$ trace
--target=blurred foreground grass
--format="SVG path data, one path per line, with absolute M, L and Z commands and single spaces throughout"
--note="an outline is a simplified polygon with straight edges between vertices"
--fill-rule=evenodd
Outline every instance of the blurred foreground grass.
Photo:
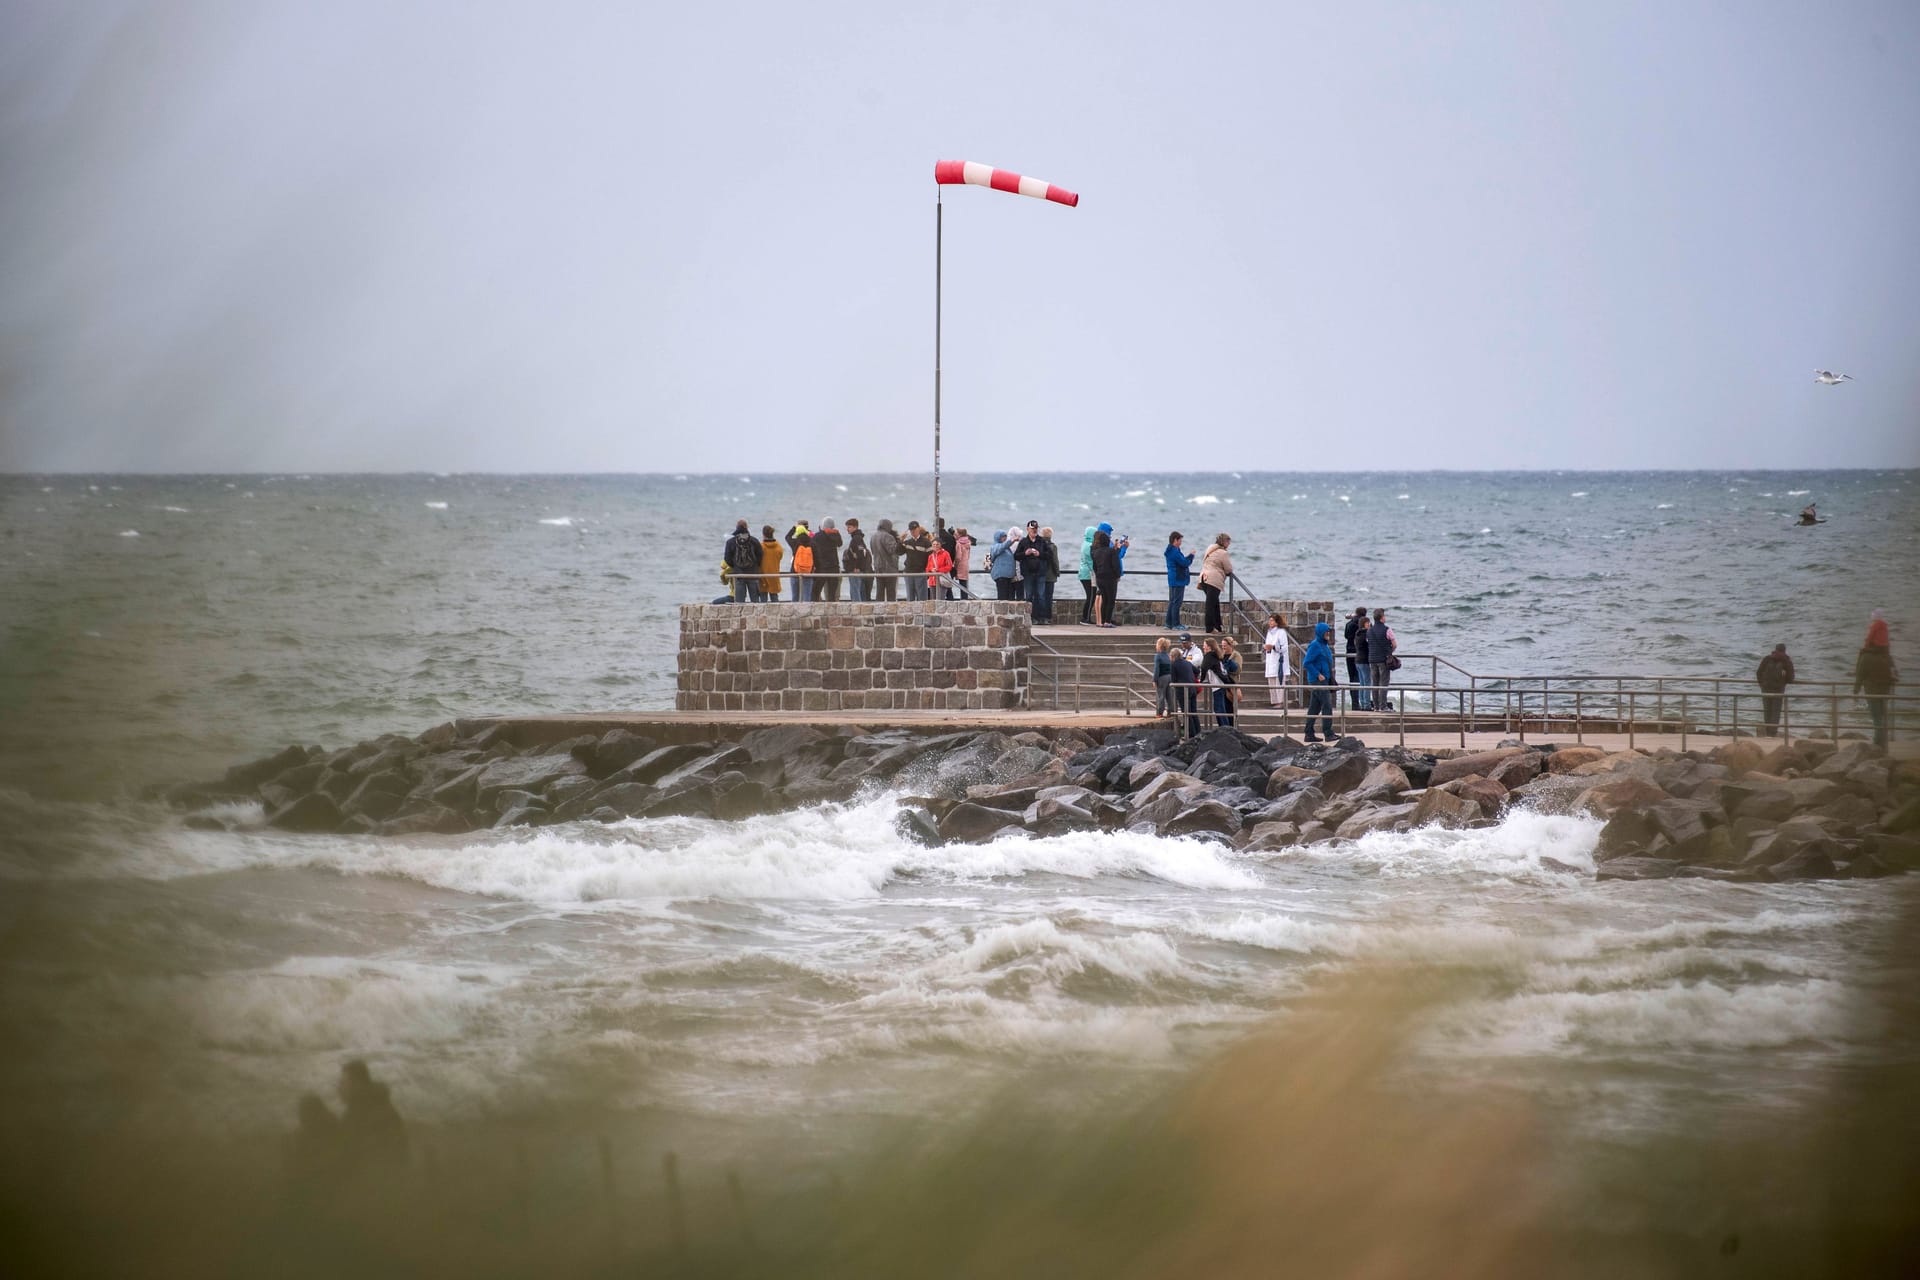
M 1071 1079 L 1007 1093 L 971 1116 L 888 1126 L 821 1157 L 796 1148 L 791 1129 L 721 1152 L 645 1118 L 577 1115 L 415 1132 L 413 1167 L 402 1173 L 298 1192 L 288 1187 L 280 1148 L 260 1141 L 210 1145 L 36 1130 L 29 1116 L 9 1119 L 0 1192 L 0 1272 L 14 1276 L 998 1276 L 1856 1276 L 1920 1274 L 1920 1073 L 1898 1055 L 1851 1070 L 1814 1114 L 1787 1109 L 1768 1132 L 1698 1133 L 1610 1147 L 1552 1132 L 1523 1093 L 1483 1087 L 1421 1093 L 1397 1069 L 1423 1012 L 1448 999 L 1447 976 L 1378 969 L 1345 976 L 1210 1063 L 1137 1102 L 1091 1118 L 1048 1104 Z M 1882 995 L 1901 1044 L 1920 1026 L 1920 942 L 1907 930 Z

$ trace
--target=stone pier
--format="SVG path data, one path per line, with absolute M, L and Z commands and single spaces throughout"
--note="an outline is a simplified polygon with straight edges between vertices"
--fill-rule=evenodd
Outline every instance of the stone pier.
M 805 712 L 1018 710 L 1025 707 L 1031 642 L 1029 610 L 1025 603 L 969 600 L 861 603 L 850 602 L 682 605 L 675 709 L 685 712 L 801 711 Z

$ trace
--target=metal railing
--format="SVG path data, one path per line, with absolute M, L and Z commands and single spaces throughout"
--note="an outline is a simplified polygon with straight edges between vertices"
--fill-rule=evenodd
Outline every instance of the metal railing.
M 1528 733 L 1572 737 L 1579 743 L 1590 733 L 1624 735 L 1630 748 L 1641 738 L 1677 738 L 1683 751 L 1690 737 L 1724 738 L 1742 736 L 1839 739 L 1846 732 L 1890 742 L 1920 732 L 1920 694 L 1853 694 L 1849 687 L 1825 681 L 1826 687 L 1791 689 L 1779 695 L 1725 689 L 1706 696 L 1649 685 L 1619 687 L 1620 702 L 1590 707 L 1578 689 L 1566 705 L 1554 706 L 1532 689 L 1515 688 L 1512 699 L 1482 709 L 1478 691 L 1470 687 L 1407 683 L 1372 686 L 1345 683 L 1323 686 L 1334 698 L 1330 717 L 1340 732 L 1393 733 L 1404 744 L 1407 732 L 1454 735 L 1464 748 L 1468 733 L 1494 731 L 1526 741 Z M 1232 716 L 1265 727 L 1272 721 L 1283 727 L 1306 722 L 1306 685 L 1285 684 L 1280 707 L 1251 705 L 1253 700 L 1272 691 L 1262 680 L 1249 679 L 1230 687 L 1240 694 Z M 1361 689 L 1380 697 L 1385 705 L 1358 710 L 1351 695 Z M 1209 698 L 1193 713 L 1209 724 L 1214 718 Z M 1426 694 L 1427 708 L 1408 708 L 1408 694 Z M 1213 694 L 1214 686 L 1174 686 Z M 1778 699 L 1769 719 L 1767 702 Z

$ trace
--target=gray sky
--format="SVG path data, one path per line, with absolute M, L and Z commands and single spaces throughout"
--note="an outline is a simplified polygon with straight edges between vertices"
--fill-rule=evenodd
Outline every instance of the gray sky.
M 947 192 L 946 465 L 959 470 L 1847 466 L 1920 464 L 1920 4 L 1233 5 L 875 4 L 126 3 L 8 0 L 0 13 L 0 470 L 913 470 L 929 465 L 934 160 L 976 159 L 1080 191 L 1078 210 L 967 187 Z M 1856 375 L 1839 389 L 1812 385 L 1821 365 Z

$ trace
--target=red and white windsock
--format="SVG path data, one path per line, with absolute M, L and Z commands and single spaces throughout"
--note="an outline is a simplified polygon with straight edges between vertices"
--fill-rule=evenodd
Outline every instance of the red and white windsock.
M 935 182 L 941 185 L 975 185 L 1041 199 L 1071 207 L 1077 207 L 1079 195 L 1036 178 L 1028 177 L 975 162 L 942 160 L 935 163 Z

